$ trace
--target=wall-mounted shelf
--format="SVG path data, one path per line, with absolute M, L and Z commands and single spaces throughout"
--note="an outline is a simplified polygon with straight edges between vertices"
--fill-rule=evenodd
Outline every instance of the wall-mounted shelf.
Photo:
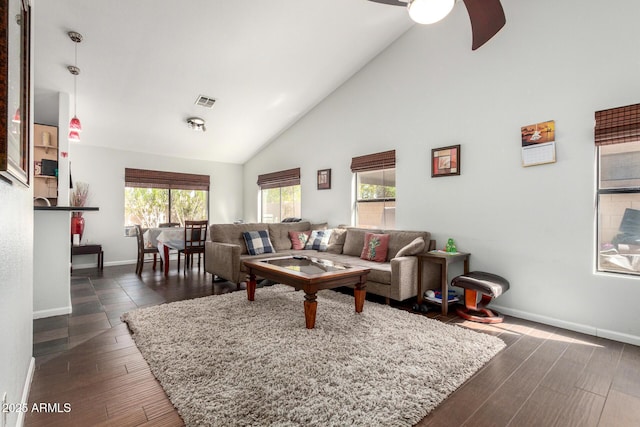
M 34 144 L 34 148 L 39 148 L 44 149 L 45 153 L 48 154 L 51 149 L 56 151 L 58 150 L 57 146 L 47 145 L 42 145 Z M 42 125 L 37 125 L 40 126 Z
M 98 211 L 100 207 L 86 207 L 64 206 L 34 206 L 34 210 L 55 211 L 67 211 L 71 212 L 80 211 Z
M 51 205 L 57 204 L 58 192 L 58 181 L 57 177 L 58 161 L 58 128 L 54 126 L 34 124 L 34 179 L 34 199 L 40 200 L 47 199 Z

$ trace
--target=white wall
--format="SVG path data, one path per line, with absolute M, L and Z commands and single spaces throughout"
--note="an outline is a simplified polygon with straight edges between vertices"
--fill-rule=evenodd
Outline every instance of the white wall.
M 70 314 L 72 310 L 70 287 L 70 254 L 71 246 L 69 229 L 71 213 L 67 211 L 36 210 L 34 214 L 33 291 L 33 318 L 36 319 L 66 314 Z
M 0 331 L 0 397 L 6 391 L 9 403 L 20 403 L 32 355 L 32 326 L 33 240 L 33 211 L 32 190 L 18 184 L 10 185 L 0 180 L 0 199 L 2 203 L 0 210 L 0 280 L 0 324 L 4 326 Z M 16 413 L 8 415 L 8 425 L 14 425 L 16 421 Z
M 471 252 L 471 268 L 501 274 L 510 281 L 512 289 L 495 302 L 507 313 L 640 345 L 640 317 L 636 302 L 640 297 L 640 279 L 594 274 L 594 161 L 593 128 L 595 111 L 640 102 L 640 60 L 638 53 L 640 3 L 629 0 L 613 0 L 603 8 L 600 2 L 542 0 L 535 2 L 503 0 L 507 26 L 487 44 L 473 53 L 468 15 L 461 2 L 441 24 L 414 27 L 331 96 L 245 165 L 245 220 L 256 220 L 257 174 L 301 166 L 302 216 L 314 220 L 328 220 L 332 225 L 351 221 L 352 176 L 349 169 L 351 157 L 391 149 L 397 151 L 397 229 L 431 230 L 441 247 L 449 236 L 456 240 L 459 250 Z M 556 120 L 557 163 L 526 168 L 521 167 L 520 127 L 548 120 Z M 461 176 L 430 178 L 430 149 L 461 143 Z M 316 170 L 332 168 L 332 190 L 316 191 Z
M 33 189 L 17 183 L 10 184 L 0 179 L 0 279 L 0 326 L 0 372 L 0 399 L 7 392 L 7 403 L 18 404 L 26 400 L 35 362 L 32 357 L 33 335 L 32 307 L 33 303 Z M 17 425 L 25 416 L 14 412 L 6 414 L 7 426 Z M 33 158 L 33 143 L 29 143 L 30 160 Z M 33 120 L 30 120 L 30 134 L 33 134 Z M 33 166 L 30 165 L 30 176 L 33 176 Z M 29 102 L 33 110 L 33 96 Z M 33 82 L 33 70 L 29 79 Z M 29 91 L 33 94 L 33 83 Z
M 80 143 L 71 143 L 70 152 L 72 178 L 74 183 L 85 182 L 89 184 L 89 198 L 88 205 L 100 207 L 98 212 L 85 212 L 85 230 L 82 242 L 100 243 L 103 247 L 105 265 L 111 265 L 135 262 L 137 249 L 135 238 L 124 237 L 124 168 L 135 168 L 211 175 L 210 202 L 210 223 L 223 223 L 230 222 L 242 216 L 242 165 L 184 159 L 87 146 Z M 73 258 L 74 268 L 96 265 L 96 256 L 83 256 Z

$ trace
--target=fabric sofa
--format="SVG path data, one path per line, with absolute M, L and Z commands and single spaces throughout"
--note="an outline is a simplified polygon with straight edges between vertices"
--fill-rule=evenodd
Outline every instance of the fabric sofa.
M 241 261 L 287 255 L 306 255 L 356 266 L 363 266 L 370 269 L 366 286 L 367 292 L 385 297 L 387 303 L 390 299 L 401 301 L 417 296 L 418 259 L 415 255 L 435 248 L 435 241 L 431 240 L 429 232 L 418 231 L 385 230 L 348 227 L 333 228 L 325 251 L 310 249 L 294 249 L 289 232 L 310 232 L 314 230 L 327 230 L 327 224 L 313 224 L 307 221 L 295 223 L 285 223 L 211 224 L 210 229 L 211 241 L 206 241 L 205 271 L 211 274 L 238 284 L 246 280 L 247 272 Z M 384 262 L 377 262 L 361 258 L 367 232 L 379 234 L 388 234 L 388 251 Z M 243 234 L 245 232 L 257 232 L 267 230 L 275 253 L 267 253 L 252 255 L 248 253 Z M 427 267 L 423 283 L 438 283 L 438 276 Z

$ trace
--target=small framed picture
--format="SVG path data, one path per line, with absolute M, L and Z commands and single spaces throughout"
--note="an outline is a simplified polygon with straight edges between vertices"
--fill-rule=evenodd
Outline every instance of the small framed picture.
M 548 121 L 521 127 L 521 139 L 522 161 L 522 166 L 525 167 L 556 162 L 555 124 L 555 121 Z
M 438 177 L 456 175 L 460 175 L 460 145 L 455 145 L 441 148 L 432 149 L 431 156 L 431 177 Z
M 329 189 L 331 188 L 331 169 L 325 169 L 321 170 L 318 170 L 317 177 L 317 188 L 318 190 Z

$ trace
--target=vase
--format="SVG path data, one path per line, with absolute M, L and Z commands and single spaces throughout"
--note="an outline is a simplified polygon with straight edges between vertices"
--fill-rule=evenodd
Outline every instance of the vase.
M 73 213 L 71 220 L 71 241 L 73 244 L 73 238 L 74 234 L 78 234 L 81 242 L 82 236 L 84 231 L 85 221 L 81 213 Z

